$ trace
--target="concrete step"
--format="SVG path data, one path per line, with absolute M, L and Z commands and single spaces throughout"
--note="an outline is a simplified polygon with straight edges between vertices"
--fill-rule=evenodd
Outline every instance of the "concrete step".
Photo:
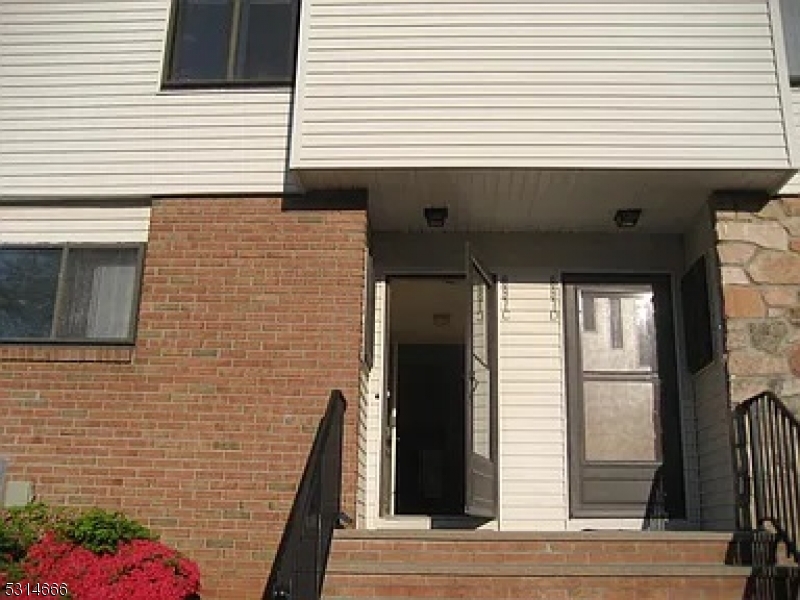
M 753 597 L 752 567 L 731 565 L 745 537 L 728 533 L 682 532 L 624 532 L 514 533 L 478 531 L 372 531 L 345 530 L 336 532 L 323 595 L 324 600 L 410 600 L 422 598 L 452 599 L 609 600 L 749 600 Z
M 332 548 L 330 563 L 332 568 L 348 563 L 465 564 L 469 565 L 530 564 L 540 565 L 641 564 L 706 565 L 740 564 L 749 537 L 731 533 L 681 532 L 599 532 L 527 533 L 424 531 L 390 531 L 372 532 L 346 530 L 337 532 Z
M 749 571 L 734 567 L 724 567 L 725 572 L 693 572 L 662 574 L 654 572 L 646 574 L 625 571 L 538 575 L 488 574 L 483 573 L 463 574 L 424 574 L 399 571 L 381 574 L 355 574 L 331 573 L 327 574 L 323 600 L 385 599 L 406 600 L 429 598 L 440 598 L 558 600 L 756 600 L 750 592 Z

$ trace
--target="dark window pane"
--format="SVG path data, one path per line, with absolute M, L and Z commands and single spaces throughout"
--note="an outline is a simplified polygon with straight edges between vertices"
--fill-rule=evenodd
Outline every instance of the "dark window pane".
M 233 9 L 233 0 L 181 0 L 178 7 L 173 62 L 172 79 L 178 81 L 201 81 L 206 80 L 217 81 L 226 80 Z
M 800 2 L 797 0 L 782 0 L 781 4 L 782 18 L 784 26 L 784 35 L 786 43 L 789 69 L 792 82 L 796 84 L 800 84 Z
M 707 277 L 707 269 L 705 257 L 701 256 L 693 264 L 681 281 L 681 298 L 683 313 L 684 333 L 686 341 L 686 355 L 687 365 L 691 373 L 697 373 L 713 361 L 714 351 L 709 289 Z
M 1 249 L 0 254 L 0 339 L 22 339 L 49 338 L 51 333 L 61 255 L 61 249 Z
M 596 323 L 596 315 L 595 296 L 590 292 L 583 291 L 582 294 L 583 327 L 585 331 L 596 331 L 597 326 Z
M 294 3 L 288 0 L 245 0 L 242 4 L 239 38 L 237 69 L 237 77 L 241 79 L 254 80 L 289 80 L 293 77 L 296 28 Z
M 613 296 L 609 298 L 610 304 L 610 321 L 611 343 L 612 348 L 619 349 L 624 347 L 622 317 L 622 307 L 621 298 L 617 296 Z
M 95 339 L 114 340 L 125 339 L 130 336 L 133 304 L 136 296 L 138 252 L 135 248 L 120 249 L 71 249 L 68 254 L 64 286 L 65 290 L 57 326 L 57 337 L 72 339 Z

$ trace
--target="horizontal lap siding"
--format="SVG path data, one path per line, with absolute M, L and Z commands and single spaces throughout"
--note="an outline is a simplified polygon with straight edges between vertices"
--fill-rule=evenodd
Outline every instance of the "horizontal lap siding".
M 683 2 L 575 2 L 439 0 L 425 3 L 394 0 L 309 0 L 305 7 L 299 76 L 301 93 L 295 119 L 292 166 L 299 168 L 442 166 L 535 166 L 782 167 L 788 163 L 767 0 Z
M 729 400 L 724 364 L 718 360 L 694 377 L 697 409 L 697 422 L 698 456 L 700 475 L 700 497 L 704 526 L 711 529 L 727 530 L 734 526 L 734 490 L 732 456 L 729 425 L 730 421 Z
M 794 119 L 795 135 L 800 138 L 800 89 L 792 89 L 792 95 L 793 113 Z M 783 194 L 792 195 L 800 194 L 800 175 L 796 175 L 782 191 Z
M 0 93 L 0 196 L 81 196 L 206 193 L 280 193 L 284 188 L 291 92 L 285 89 L 184 91 L 160 92 L 161 73 L 170 8 L 170 0 L 47 0 L 25 1 L 4 1 L 0 6 L 0 64 L 3 84 Z
M 0 206 L 0 244 L 59 243 L 84 243 L 147 242 L 151 210 L 150 207 L 129 207 L 111 206 L 107 208 L 91 207 L 38 207 Z
M 720 332 L 722 309 L 719 294 L 719 275 L 714 257 L 715 235 L 712 223 L 713 217 L 706 206 L 693 219 L 693 224 L 684 237 L 684 248 L 687 270 L 702 255 L 709 262 L 709 287 L 711 291 L 710 304 L 715 351 L 712 363 L 698 373 L 690 376 L 694 397 L 693 416 L 695 423 L 691 429 L 696 449 L 697 492 L 702 524 L 706 529 L 729 530 L 734 527 L 734 487 L 730 429 L 730 401 L 727 376 L 723 354 L 724 341 Z
M 563 391 L 563 360 L 559 319 L 560 305 L 551 296 L 551 287 L 546 276 L 507 284 L 507 297 L 501 301 L 502 312 L 499 323 L 499 380 L 500 416 L 501 528 L 509 530 L 561 530 L 568 519 L 566 497 L 566 418 Z

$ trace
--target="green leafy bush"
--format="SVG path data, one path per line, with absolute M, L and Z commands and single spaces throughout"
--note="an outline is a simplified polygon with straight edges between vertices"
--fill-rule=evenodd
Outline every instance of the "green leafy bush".
M 149 529 L 120 513 L 114 513 L 98 508 L 93 508 L 81 513 L 75 518 L 70 521 L 59 531 L 66 539 L 96 554 L 111 553 L 116 552 L 118 545 L 136 540 L 153 540 L 158 539 Z
M 75 514 L 72 510 L 64 508 L 52 508 L 42 503 L 33 503 L 22 507 L 16 507 L 0 510 L 0 573 L 15 580 L 21 579 L 22 575 L 20 562 L 32 546 L 42 539 L 47 531 L 61 531 Z
M 120 513 L 97 508 L 81 510 L 58 507 L 51 507 L 43 503 L 33 503 L 26 506 L 0 510 L 0 561 L 17 561 L 26 554 L 31 546 L 41 540 L 46 531 L 52 532 L 59 538 L 76 544 L 98 554 L 115 552 L 119 544 L 137 540 L 153 540 L 158 539 L 149 529 Z
M 75 515 L 75 511 L 65 508 L 54 508 L 41 503 L 32 503 L 25 506 L 8 508 L 0 512 L 0 555 L 5 555 L 17 559 L 24 555 L 33 544 L 40 540 L 46 531 L 61 532 Z

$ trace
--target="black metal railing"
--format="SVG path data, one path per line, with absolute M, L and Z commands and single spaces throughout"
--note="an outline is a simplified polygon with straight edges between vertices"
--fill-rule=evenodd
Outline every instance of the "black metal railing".
M 340 510 L 342 471 L 342 443 L 346 402 L 341 392 L 335 389 L 331 394 L 326 412 L 319 425 L 269 577 L 262 600 L 320 600 L 332 537 L 342 518 Z
M 798 548 L 800 533 L 800 474 L 798 464 L 800 456 L 800 423 L 795 415 L 772 392 L 763 392 L 744 402 L 736 408 L 734 415 L 734 442 L 737 465 L 737 520 L 740 529 L 772 531 L 779 542 L 784 542 L 788 554 L 796 563 L 800 563 Z

